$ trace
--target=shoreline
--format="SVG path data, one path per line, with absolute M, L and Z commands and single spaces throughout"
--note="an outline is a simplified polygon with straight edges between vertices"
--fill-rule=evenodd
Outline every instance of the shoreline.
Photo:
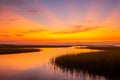
M 27 48 L 0 48 L 0 55 L 11 54 L 24 53 L 34 52 L 38 52 L 42 50 L 39 49 Z

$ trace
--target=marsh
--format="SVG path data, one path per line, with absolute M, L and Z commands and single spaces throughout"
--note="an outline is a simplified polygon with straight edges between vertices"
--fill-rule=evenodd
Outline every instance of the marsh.
M 31 52 L 19 54 L 12 54 L 0 55 L 0 80 L 37 80 L 35 79 L 42 80 L 79 80 L 83 79 L 85 80 L 89 78 L 91 80 L 96 80 L 96 79 L 100 80 L 104 80 L 114 78 L 118 78 L 118 76 L 119 74 L 112 77 L 106 76 L 105 73 L 108 69 L 105 72 L 106 66 L 107 66 L 112 73 L 112 68 L 119 70 L 116 66 L 114 67 L 114 66 L 114 65 L 110 67 L 109 64 L 102 65 L 104 64 L 102 63 L 100 64 L 103 66 L 99 66 L 99 62 L 97 65 L 96 62 L 98 61 L 107 63 L 107 61 L 105 62 L 102 56 L 103 55 L 105 54 L 95 54 L 93 53 L 98 53 L 102 50 L 94 49 L 92 49 L 84 48 L 80 46 L 77 48 L 74 46 L 70 47 L 46 47 L 48 48 L 42 47 L 36 49 L 42 50 L 38 52 Z M 118 55 L 115 57 L 112 55 L 106 55 L 108 56 L 107 58 L 112 57 L 113 58 L 118 59 L 119 56 Z M 95 58 L 99 55 L 102 55 L 99 58 Z M 80 62 L 83 66 L 81 67 L 79 66 Z M 117 65 L 119 64 L 119 59 L 118 62 L 117 60 L 118 64 L 114 64 Z M 90 68 L 91 72 L 85 70 L 89 70 Z M 99 71 L 101 71 L 102 72 L 98 74 Z M 110 58 L 113 62 L 115 61 Z M 63 62 L 63 60 L 64 56 L 65 58 Z M 93 57 L 93 58 L 91 61 L 91 57 Z M 87 66 L 89 63 L 89 67 Z M 102 59 L 101 61 L 101 57 L 102 57 Z M 75 60 L 78 59 L 78 61 Z M 55 61 L 55 62 L 52 61 L 56 60 Z M 88 57 L 89 54 L 89 59 Z M 87 60 L 86 58 L 87 55 Z M 111 61 L 110 64 L 111 66 Z M 99 68 L 100 70 L 97 69 Z M 71 57 L 72 55 L 72 59 Z M 107 60 L 109 59 L 105 59 Z M 104 75 L 103 73 L 104 71 Z M 81 56 L 83 57 L 80 57 Z M 66 58 L 67 57 L 69 58 Z M 60 59 L 62 60 L 59 60 Z M 68 60 L 70 61 L 67 61 Z
M 120 47 L 109 46 L 105 47 L 107 46 L 88 46 L 85 48 L 92 49 L 101 50 L 97 52 L 91 52 L 75 54 L 66 55 L 60 56 L 56 58 L 55 57 L 54 63 L 59 67 L 65 72 L 65 71 L 68 72 L 70 71 L 72 74 L 75 70 L 78 73 L 82 71 L 86 73 L 88 73 L 95 76 L 97 75 L 107 77 L 109 79 L 120 79 Z

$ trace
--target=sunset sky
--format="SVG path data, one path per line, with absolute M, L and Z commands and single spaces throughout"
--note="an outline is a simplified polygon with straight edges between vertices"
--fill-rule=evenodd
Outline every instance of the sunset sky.
M 94 44 L 120 44 L 120 0 L 0 0 L 0 44 L 9 44 L 7 43 L 14 44 Z

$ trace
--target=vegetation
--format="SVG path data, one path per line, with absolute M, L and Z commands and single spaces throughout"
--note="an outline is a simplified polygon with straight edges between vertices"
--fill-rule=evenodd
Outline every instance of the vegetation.
M 44 48 L 55 47 L 70 47 L 70 45 L 21 45 L 7 44 L 0 44 L 0 54 L 10 54 L 21 53 L 34 52 L 40 51 L 40 49 L 36 49 L 34 48 L 46 47 Z
M 0 54 L 9 54 L 22 53 L 32 52 L 36 52 L 40 51 L 40 49 L 36 49 L 26 48 L 1 48 L 0 50 Z
M 103 50 L 112 51 L 112 52 L 117 50 L 118 52 L 120 48 L 120 47 L 114 46 L 110 45 L 112 46 L 108 46 L 107 45 L 103 46 L 88 46 L 84 48 L 92 49 Z
M 70 47 L 72 45 L 19 45 L 7 44 L 0 44 L 0 48 L 38 48 L 43 47 L 47 48 L 54 47 Z
M 98 49 L 103 51 L 97 52 L 92 52 L 79 54 L 73 55 L 66 55 L 55 58 L 54 63 L 56 65 L 61 68 L 61 69 L 65 71 L 69 71 L 71 72 L 75 71 L 80 72 L 78 71 L 88 72 L 89 74 L 96 75 L 105 76 L 106 78 L 113 79 L 120 79 L 120 47 L 109 46 L 108 48 L 108 46 L 106 47 L 98 46 L 94 47 L 96 46 L 92 47 L 94 46 L 89 46 L 86 48 L 93 49 Z

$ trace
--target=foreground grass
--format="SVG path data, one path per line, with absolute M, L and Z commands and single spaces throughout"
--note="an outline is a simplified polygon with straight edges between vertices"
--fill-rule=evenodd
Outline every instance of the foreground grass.
M 105 51 L 97 52 L 92 52 L 88 53 L 73 55 L 66 55 L 55 58 L 54 62 L 57 66 L 66 71 L 70 71 L 73 72 L 73 70 L 78 71 L 76 72 L 82 71 L 90 73 L 88 74 L 97 75 L 104 76 L 110 79 L 120 79 L 120 47 L 100 47 L 102 46 L 98 47 L 92 46 L 93 47 L 88 46 L 90 47 L 86 47 L 90 49 L 96 49 L 103 50 Z
M 36 49 L 26 48 L 1 48 L 0 50 L 0 54 L 9 54 L 22 53 L 32 52 L 36 52 L 40 51 L 40 49 Z

